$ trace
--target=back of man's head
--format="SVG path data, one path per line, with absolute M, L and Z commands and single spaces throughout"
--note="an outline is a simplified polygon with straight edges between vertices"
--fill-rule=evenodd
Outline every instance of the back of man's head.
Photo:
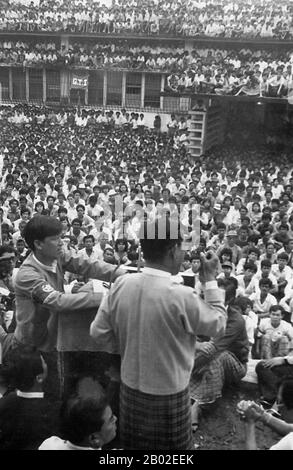
M 154 262 L 163 260 L 170 250 L 177 245 L 181 247 L 182 239 L 178 222 L 171 222 L 168 216 L 164 217 L 164 215 L 161 219 L 157 219 L 153 222 L 145 222 L 140 231 L 140 241 L 144 259 L 147 261 Z
M 43 364 L 40 352 L 33 348 L 26 346 L 20 346 L 7 353 L 3 367 L 4 374 L 12 387 L 24 392 L 28 392 L 32 390 L 38 380 L 44 373 L 44 364 Z
M 63 402 L 60 413 L 61 424 L 60 428 L 63 439 L 68 440 L 72 443 L 77 445 L 84 442 L 92 434 L 100 431 L 104 423 L 103 416 L 108 405 L 108 402 L 105 395 L 101 393 L 99 396 L 88 397 L 74 396 Z

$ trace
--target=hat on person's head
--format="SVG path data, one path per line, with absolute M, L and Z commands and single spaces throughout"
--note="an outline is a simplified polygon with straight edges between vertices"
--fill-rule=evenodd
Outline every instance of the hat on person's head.
M 117 192 L 113 189 L 112 189 L 108 192 L 108 196 L 113 196 L 117 194 Z
M 104 253 L 106 250 L 111 250 L 114 254 L 114 249 L 110 244 L 106 244 L 104 249 Z
M 86 188 L 85 184 L 81 183 L 80 185 L 79 183 L 79 189 L 86 189 Z
M 227 234 L 227 237 L 237 236 L 237 234 L 236 230 L 229 230 Z
M 221 209 L 221 204 L 218 204 L 218 203 L 214 205 L 214 210 L 219 211 L 221 211 L 222 207 Z
M 223 267 L 230 267 L 232 270 L 233 267 L 231 262 L 229 261 L 225 261 L 220 265 Z

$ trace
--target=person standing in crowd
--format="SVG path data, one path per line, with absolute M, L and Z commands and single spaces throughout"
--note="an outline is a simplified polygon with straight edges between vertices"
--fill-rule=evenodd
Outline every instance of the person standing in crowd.
M 73 258 L 70 252 L 63 252 L 63 243 L 60 237 L 62 226 L 59 220 L 46 216 L 37 216 L 30 220 L 24 230 L 24 238 L 31 252 L 20 268 L 15 280 L 16 312 L 16 328 L 14 334 L 15 345 L 27 345 L 37 347 L 41 352 L 48 365 L 48 379 L 47 384 L 49 394 L 55 391 L 51 387 L 56 387 L 57 357 L 56 349 L 58 338 L 66 324 L 68 315 L 78 309 L 83 314 L 82 310 L 98 307 L 102 297 L 100 293 L 90 292 L 64 293 L 64 270 L 84 275 L 89 278 L 97 278 L 107 281 L 113 280 L 124 272 L 117 269 L 112 265 L 99 261 L 91 263 L 87 260 L 77 257 Z
M 205 289 L 205 301 L 187 287 L 173 282 L 171 276 L 178 273 L 183 257 L 180 234 L 172 238 L 172 227 L 166 218 L 166 230 L 164 239 L 160 238 L 158 219 L 152 224 L 144 224 L 140 242 L 146 264 L 143 273 L 127 275 L 118 280 L 102 303 L 95 319 L 91 326 L 91 334 L 96 340 L 100 350 L 121 355 L 120 418 L 121 443 L 124 449 L 145 449 L 176 450 L 191 449 L 192 443 L 189 381 L 193 363 L 197 335 L 217 336 L 224 333 L 226 322 L 226 310 L 224 306 L 224 293 L 217 287 L 216 280 L 217 256 L 211 252 L 206 256 L 201 254 L 201 265 L 202 279 Z

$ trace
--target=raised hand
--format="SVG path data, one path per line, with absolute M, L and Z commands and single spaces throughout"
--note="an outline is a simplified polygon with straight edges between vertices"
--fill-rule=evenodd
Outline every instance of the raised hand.
M 219 259 L 215 252 L 211 250 L 209 250 L 206 254 L 202 253 L 200 253 L 201 266 L 200 265 L 199 275 L 200 281 L 203 283 L 214 280 L 216 279 L 216 275 L 219 262 Z

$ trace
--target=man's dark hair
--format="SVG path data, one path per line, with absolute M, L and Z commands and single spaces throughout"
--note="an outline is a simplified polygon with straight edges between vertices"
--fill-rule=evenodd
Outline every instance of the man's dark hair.
M 154 261 L 162 260 L 166 255 L 168 251 L 176 245 L 181 245 L 182 239 L 179 228 L 178 223 L 172 223 L 167 216 L 166 218 L 158 219 L 151 223 L 146 221 L 141 228 L 140 241 L 144 257 L 148 261 Z
M 255 263 L 249 261 L 245 263 L 243 268 L 245 272 L 248 268 L 249 269 L 255 273 L 257 272 L 257 267 Z
M 21 208 L 20 213 L 22 216 L 24 213 L 28 213 L 30 216 L 31 212 L 30 209 L 27 207 L 23 207 L 25 208 Z
M 259 287 L 263 286 L 267 286 L 271 289 L 273 286 L 272 282 L 268 277 L 267 279 L 261 278 L 259 281 Z
M 84 398 L 80 396 L 71 397 L 66 401 L 63 402 L 60 413 L 60 419 L 61 423 L 60 428 L 63 439 L 68 440 L 72 443 L 77 445 L 82 442 L 86 438 L 92 434 L 99 431 L 104 424 L 103 415 L 108 404 L 107 398 L 103 393 L 98 397 L 88 397 Z
M 7 354 L 3 368 L 4 374 L 11 386 L 21 391 L 26 392 L 31 390 L 34 385 L 37 376 L 43 373 L 43 366 L 41 358 L 41 353 L 37 350 L 28 346 L 18 346 L 7 353 Z
M 255 253 L 259 258 L 260 254 L 260 250 L 256 247 L 250 247 L 248 250 L 248 255 L 251 253 Z
M 71 222 L 72 227 L 74 223 L 78 223 L 80 226 L 81 227 L 82 227 L 82 223 L 80 219 L 78 218 L 74 218 Z
M 278 230 L 283 229 L 288 231 L 289 229 L 289 228 L 288 224 L 281 224 L 278 229 Z
M 94 243 L 95 243 L 95 239 L 93 235 L 87 234 L 89 235 L 84 236 L 83 238 L 83 242 L 84 244 L 87 239 L 93 240 L 91 241 Z
M 248 236 L 247 242 L 251 242 L 256 244 L 258 242 L 259 238 L 259 236 L 255 234 L 252 234 Z
M 42 215 L 37 215 L 30 220 L 26 225 L 24 229 L 23 235 L 26 242 L 29 247 L 33 252 L 35 248 L 34 243 L 36 240 L 43 241 L 46 237 L 59 235 L 62 231 L 62 227 L 61 222 L 57 219 L 53 217 Z
M 200 251 L 196 250 L 195 250 L 191 252 L 190 255 L 190 261 L 192 261 L 196 259 L 200 260 Z
M 284 311 L 283 307 L 277 304 L 278 305 L 272 305 L 269 310 L 270 312 L 271 313 L 279 311 L 281 312 L 283 318 L 285 312 Z
M 263 259 L 261 262 L 261 268 L 264 267 L 271 267 L 272 265 L 271 261 L 267 259 Z
M 287 253 L 286 252 L 282 252 L 277 255 L 277 260 L 281 259 L 287 261 L 287 262 L 289 261 L 289 257 Z

